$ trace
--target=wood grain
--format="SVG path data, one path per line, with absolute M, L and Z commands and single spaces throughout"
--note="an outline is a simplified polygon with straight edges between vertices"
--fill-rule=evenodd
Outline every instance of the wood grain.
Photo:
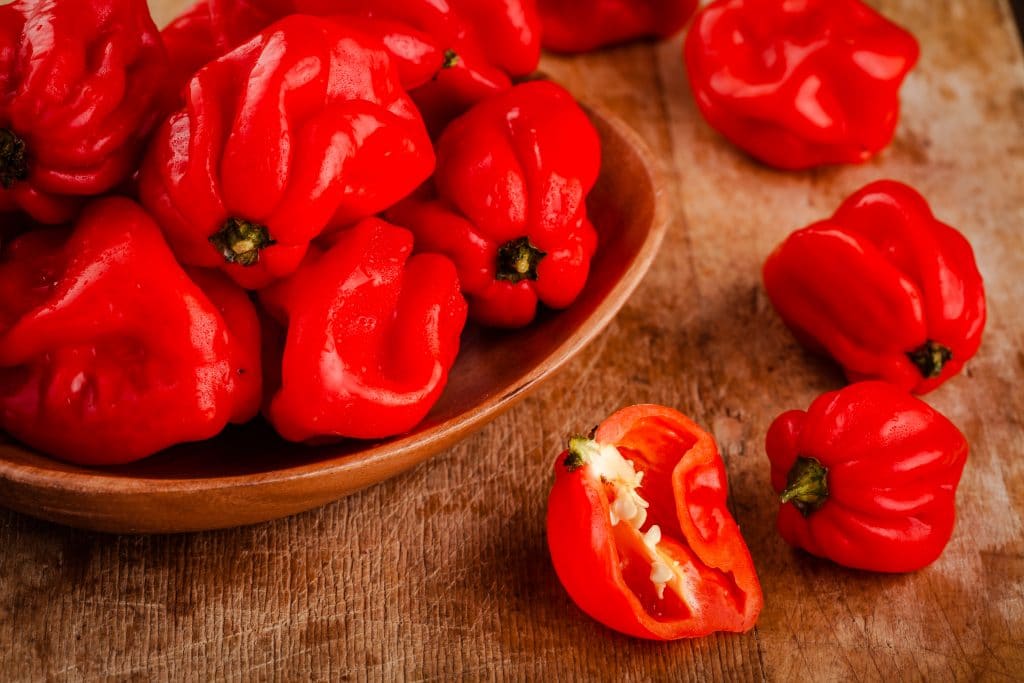
M 1010 680 L 1024 678 L 1024 351 L 1024 60 L 1006 0 L 883 0 L 875 4 L 915 32 L 924 47 L 922 61 L 904 89 L 905 111 L 895 145 L 868 165 L 789 175 L 770 171 L 745 160 L 705 126 L 696 114 L 679 62 L 679 42 L 632 46 L 574 59 L 546 59 L 543 68 L 582 96 L 602 103 L 633 124 L 663 161 L 674 224 L 649 277 L 611 327 L 548 387 L 464 443 L 404 476 L 313 512 L 240 530 L 179 536 L 121 537 L 82 533 L 0 511 L 0 670 L 5 678 L 271 679 L 296 678 L 375 680 L 454 678 L 557 680 Z M 788 549 L 777 536 L 762 437 L 773 416 L 842 383 L 836 368 L 801 351 L 774 315 L 759 285 L 759 264 L 787 232 L 830 213 L 845 195 L 879 176 L 905 180 L 922 190 L 940 218 L 961 228 L 975 246 L 989 292 L 990 318 L 983 347 L 964 373 L 927 398 L 964 430 L 973 448 L 960 490 L 958 527 L 946 554 L 930 568 L 909 576 L 881 577 L 842 569 Z M 757 629 L 750 633 L 659 645 L 621 638 L 583 617 L 563 593 L 547 559 L 542 522 L 552 460 L 566 435 L 595 423 L 621 405 L 643 401 L 674 405 L 714 431 L 727 461 L 733 510 L 747 537 L 764 586 L 766 603 Z

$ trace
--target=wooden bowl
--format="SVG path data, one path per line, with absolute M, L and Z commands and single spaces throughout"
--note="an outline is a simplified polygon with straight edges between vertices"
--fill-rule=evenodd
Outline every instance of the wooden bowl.
M 412 433 L 382 442 L 350 442 L 314 448 L 284 442 L 262 421 L 229 430 L 214 440 L 179 446 L 132 465 L 98 469 L 77 467 L 31 451 L 0 434 L 0 503 L 20 512 L 72 526 L 107 532 L 132 533 L 180 532 L 231 527 L 265 521 L 311 509 L 398 474 L 449 447 L 501 414 L 547 379 L 600 333 L 618 312 L 648 270 L 666 230 L 654 165 L 643 142 L 626 125 L 606 113 L 591 110 L 591 117 L 602 136 L 604 160 L 602 174 L 588 204 L 601 238 L 587 287 L 573 306 L 563 312 L 544 312 L 530 328 L 510 333 L 469 328 L 463 336 L 463 348 L 442 398 L 424 422 Z

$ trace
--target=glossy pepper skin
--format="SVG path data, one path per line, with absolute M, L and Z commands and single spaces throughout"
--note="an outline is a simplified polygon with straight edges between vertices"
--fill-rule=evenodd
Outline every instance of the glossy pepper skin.
M 449 0 L 449 5 L 461 15 L 477 38 L 489 62 L 513 77 L 527 76 L 537 69 L 540 58 L 542 25 L 535 0 Z
M 913 36 L 858 0 L 717 0 L 699 12 L 686 38 L 684 51 L 687 74 L 699 108 L 710 125 L 743 150 L 764 163 L 782 169 L 804 169 L 821 165 L 863 162 L 880 151 L 892 140 L 899 117 L 899 87 L 918 59 L 919 47 Z
M 47 1 L 22 0 L 0 7 L 0 211 L 24 211 L 41 223 L 56 224 L 71 220 L 80 207 L 83 197 L 101 194 L 120 184 L 135 171 L 145 141 L 160 116 L 162 82 L 167 73 L 167 58 L 144 0 Z
M 762 271 L 768 296 L 783 319 L 805 345 L 834 357 L 843 367 L 850 380 L 881 379 L 918 394 L 929 392 L 957 373 L 979 347 L 986 317 L 984 286 L 970 244 L 957 230 L 935 219 L 925 199 L 912 188 L 894 181 L 877 181 L 858 191 L 844 202 L 833 217 L 791 234 L 768 258 Z
M 451 124 L 439 141 L 435 188 L 405 201 L 388 212 L 389 219 L 415 232 L 418 250 L 443 253 L 455 261 L 473 320 L 486 325 L 511 328 L 527 325 L 535 318 L 538 302 L 557 309 L 568 307 L 584 288 L 598 236 L 587 216 L 585 199 L 599 176 L 600 142 L 594 127 L 569 93 L 553 82 L 535 81 L 516 86 L 508 92 L 479 104 Z
M 377 39 L 393 60 L 404 88 L 410 90 L 428 82 L 438 74 L 445 61 L 444 50 L 438 46 L 431 36 L 392 15 L 372 11 L 368 5 L 342 0 L 336 3 L 324 0 L 209 0 L 213 29 L 219 40 L 230 46 L 241 44 L 276 21 L 289 15 L 299 13 L 333 19 Z
M 140 459 L 175 444 L 214 437 L 229 422 L 245 422 L 257 414 L 261 397 L 260 333 L 255 310 L 245 293 L 217 273 L 197 273 L 198 282 L 191 280 L 177 263 L 156 225 L 140 207 L 127 199 L 112 198 L 90 203 L 73 229 L 53 228 L 30 231 L 7 245 L 0 257 L 0 428 L 34 448 L 72 462 L 89 465 L 120 464 Z
M 727 487 L 725 468 L 712 437 L 679 412 L 662 406 L 642 405 L 620 410 L 599 426 L 592 438 L 574 437 L 554 464 L 555 482 L 548 501 L 547 536 L 552 560 L 559 579 L 577 605 L 596 620 L 613 629 L 636 637 L 662 641 L 703 636 L 718 631 L 744 632 L 753 627 L 763 604 L 762 592 L 749 551 L 726 505 Z
M 783 497 L 776 525 L 787 543 L 848 567 L 880 572 L 908 572 L 923 568 L 938 558 L 950 539 L 955 522 L 955 494 L 968 454 L 968 443 L 954 424 L 922 401 L 884 382 L 863 382 L 819 396 L 806 411 L 790 411 L 778 417 L 767 432 L 766 450 L 771 463 L 771 486 Z
M 211 0 L 215 24 L 221 27 L 229 40 L 240 41 L 274 20 L 295 12 L 335 18 L 345 24 L 375 36 L 389 52 L 398 67 L 404 87 L 409 90 L 433 132 L 439 133 L 450 120 L 477 102 L 510 87 L 509 76 L 526 75 L 535 69 L 539 61 L 539 22 L 532 0 Z
M 565 53 L 580 53 L 645 37 L 667 38 L 681 30 L 697 8 L 698 0 L 591 0 L 585 3 L 578 0 L 537 0 L 543 29 L 543 45 L 549 50 Z
M 168 55 L 170 70 L 168 94 L 172 110 L 180 107 L 184 101 L 184 88 L 200 68 L 229 51 L 223 36 L 213 27 L 209 0 L 200 0 L 162 28 L 160 35 Z
M 293 15 L 272 26 L 255 38 L 203 68 L 188 85 L 186 107 L 172 115 L 156 135 L 140 175 L 141 198 L 159 222 L 180 260 L 190 265 L 221 269 L 247 289 L 261 288 L 295 270 L 312 240 L 327 228 L 343 226 L 381 211 L 405 196 L 428 177 L 435 166 L 432 147 L 419 114 L 401 86 L 386 54 L 371 38 L 326 19 Z
M 460 335 L 466 321 L 466 304 L 460 293 L 455 268 L 445 256 L 412 253 L 412 234 L 378 219 L 368 219 L 332 237 L 332 244 L 324 251 L 314 246 L 295 275 L 259 293 L 260 302 L 273 319 L 286 330 L 282 351 L 270 356 L 277 367 L 267 369 L 271 397 L 264 413 L 284 439 L 301 442 L 342 438 L 379 439 L 407 432 L 421 422 L 442 393 L 459 348 Z

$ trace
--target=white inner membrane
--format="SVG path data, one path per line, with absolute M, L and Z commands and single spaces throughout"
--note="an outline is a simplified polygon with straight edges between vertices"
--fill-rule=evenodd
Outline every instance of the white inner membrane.
M 641 486 L 644 473 L 636 471 L 634 464 L 623 456 L 615 446 L 590 440 L 583 447 L 581 454 L 586 462 L 591 476 L 611 485 L 616 493 L 610 504 L 610 520 L 613 527 L 621 523 L 629 524 L 641 534 L 651 568 L 650 577 L 659 599 L 663 599 L 666 586 L 688 605 L 696 604 L 686 573 L 695 569 L 689 565 L 685 567 L 658 548 L 663 536 L 659 525 L 653 524 L 644 532 L 642 528 L 647 519 L 650 503 L 642 497 L 638 490 Z

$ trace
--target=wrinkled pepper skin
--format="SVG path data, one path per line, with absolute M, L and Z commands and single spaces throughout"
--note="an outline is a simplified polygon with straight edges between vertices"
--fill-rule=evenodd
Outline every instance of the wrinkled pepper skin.
M 877 181 L 847 198 L 833 217 L 791 234 L 767 259 L 763 271 L 766 290 L 777 311 L 798 338 L 811 349 L 828 354 L 841 364 L 850 380 L 881 379 L 918 394 L 928 393 L 957 373 L 979 348 L 986 317 L 984 286 L 970 245 L 959 231 L 935 219 L 925 199 L 913 189 L 896 181 Z
M 919 57 L 919 45 L 912 35 L 858 0 L 717 0 L 698 13 L 686 38 L 684 51 L 687 74 L 698 106 L 708 123 L 741 149 L 767 165 L 786 170 L 805 169 L 821 165 L 864 162 L 887 146 L 893 138 L 899 115 L 899 88 Z
M 388 52 L 395 64 L 403 87 L 410 90 L 430 81 L 442 69 L 445 59 L 444 52 L 430 35 L 391 15 L 372 11 L 367 5 L 345 0 L 334 2 L 326 0 L 210 0 L 213 28 L 219 39 L 231 46 L 243 43 L 276 21 L 291 14 L 299 13 L 329 18 L 377 39 Z
M 444 60 L 443 50 L 437 46 L 430 35 L 421 29 L 425 26 L 436 26 L 435 21 L 447 22 L 444 9 L 435 9 L 428 1 L 422 4 L 424 12 L 405 13 L 397 10 L 389 2 L 359 2 L 355 0 L 210 0 L 214 25 L 230 44 L 237 45 L 248 40 L 271 24 L 291 14 L 303 14 L 333 19 L 379 39 L 396 64 L 404 87 L 409 90 L 429 81 L 440 71 Z
M 344 24 L 376 37 L 388 50 L 397 66 L 404 86 L 412 95 L 432 131 L 439 133 L 449 121 L 477 102 L 511 87 L 509 76 L 525 75 L 533 71 L 539 62 L 539 20 L 531 0 L 316 0 L 211 0 L 215 25 L 220 26 L 230 41 L 239 42 L 276 19 L 296 12 L 336 18 Z
M 189 84 L 186 107 L 172 115 L 156 135 L 140 175 L 140 197 L 159 222 L 180 260 L 188 265 L 221 269 L 245 288 L 258 289 L 290 273 L 299 265 L 311 240 L 328 228 L 346 225 L 383 210 L 411 192 L 430 175 L 435 165 L 432 147 L 420 116 L 400 85 L 386 53 L 372 39 L 326 19 L 293 15 L 272 26 L 255 38 L 200 70 Z
M 455 261 L 473 320 L 487 326 L 511 328 L 526 326 L 534 319 L 539 301 L 556 310 L 568 307 L 584 288 L 598 236 L 587 216 L 586 199 L 598 176 L 601 150 L 598 133 L 569 93 L 554 83 L 534 80 L 480 104 L 451 124 L 437 144 L 438 166 L 435 178 L 436 192 L 429 189 L 401 203 L 388 212 L 390 220 L 415 232 L 418 250 L 443 253 Z
M 884 382 L 863 382 L 819 396 L 806 412 L 795 410 L 780 415 L 769 429 L 766 442 L 773 489 L 783 497 L 776 524 L 781 534 L 789 544 L 848 567 L 879 572 L 901 573 L 918 570 L 937 560 L 951 537 L 955 520 L 955 494 L 968 454 L 968 443 L 954 424 L 922 401 Z
M 762 590 L 747 546 L 727 506 L 727 480 L 724 465 L 712 436 L 677 411 L 659 406 L 640 404 L 615 413 L 598 427 L 590 443 L 614 446 L 642 477 L 636 490 L 649 505 L 638 529 L 615 516 L 617 491 L 614 485 L 575 449 L 576 437 L 554 463 L 555 482 L 548 500 L 547 538 L 553 564 L 560 581 L 576 604 L 594 619 L 613 629 L 638 638 L 669 640 L 704 636 L 717 631 L 745 632 L 754 626 L 763 604 Z M 645 537 L 656 524 L 659 528 L 656 550 L 661 560 L 683 574 L 685 600 L 671 587 L 659 597 L 654 587 Z
M 377 439 L 407 432 L 420 423 L 440 396 L 459 349 L 460 336 L 466 320 L 466 304 L 460 293 L 454 265 L 444 256 L 412 253 L 412 234 L 378 219 L 368 219 L 331 237 L 332 243 L 325 252 L 314 246 L 295 275 L 259 293 L 260 302 L 273 320 L 286 329 L 282 352 L 270 356 L 279 367 L 266 369 L 271 396 L 265 414 L 281 436 L 291 441 L 304 442 L 344 438 Z
M 54 224 L 70 221 L 81 206 L 83 197 L 102 194 L 124 182 L 135 170 L 146 139 L 159 120 L 163 83 L 168 71 L 167 57 L 144 0 L 97 0 L 89 2 L 20 0 L 0 8 L 0 211 L 24 211 L 41 223 Z
M 693 14 L 698 4 L 698 0 L 591 0 L 585 3 L 578 0 L 537 0 L 543 29 L 543 43 L 545 48 L 560 53 L 582 53 L 644 37 L 668 38 L 682 29 Z
M 126 199 L 112 198 L 90 203 L 73 229 L 53 228 L 30 231 L 9 244 L 0 255 L 0 427 L 24 443 L 60 458 L 84 465 L 121 464 L 139 459 L 178 443 L 207 439 L 219 433 L 228 422 L 245 422 L 257 415 L 261 398 L 260 333 L 255 309 L 245 293 L 218 273 L 197 273 L 198 285 L 178 265 L 156 225 L 141 207 Z

